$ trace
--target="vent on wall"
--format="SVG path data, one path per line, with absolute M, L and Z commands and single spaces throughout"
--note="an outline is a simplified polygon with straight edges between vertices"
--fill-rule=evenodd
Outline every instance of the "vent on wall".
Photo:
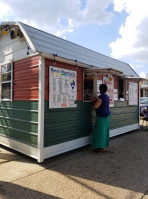
M 24 37 L 23 36 L 22 32 L 17 28 L 16 27 L 12 29 L 11 29 L 10 33 L 10 37 L 11 39 L 15 39 L 19 37 L 20 38 Z

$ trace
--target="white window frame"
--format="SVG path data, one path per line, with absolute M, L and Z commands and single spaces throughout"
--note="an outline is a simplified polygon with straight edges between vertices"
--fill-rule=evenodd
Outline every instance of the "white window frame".
M 9 62 L 5 62 L 1 64 L 0 65 L 0 102 L 3 101 L 11 101 L 12 103 L 13 95 L 13 62 L 11 61 L 7 61 Z M 2 66 L 7 64 L 11 64 L 11 80 L 9 81 L 3 82 L 1 81 L 2 73 Z M 2 84 L 4 84 L 5 83 L 11 83 L 11 88 L 10 99 L 2 99 Z

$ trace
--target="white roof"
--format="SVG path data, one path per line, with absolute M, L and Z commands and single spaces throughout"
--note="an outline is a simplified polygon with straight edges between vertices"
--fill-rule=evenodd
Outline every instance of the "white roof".
M 107 56 L 101 54 L 86 48 L 73 43 L 55 36 L 53 35 L 37 29 L 23 23 L 19 22 L 4 22 L 0 24 L 0 29 L 4 28 L 4 26 L 9 25 L 9 26 L 18 25 L 23 33 L 31 49 L 35 52 L 45 53 L 48 54 L 55 54 L 58 56 L 63 58 L 72 60 L 76 60 L 81 63 L 99 68 L 111 68 L 113 69 L 122 71 L 125 76 L 138 77 L 139 77 L 137 73 L 133 70 L 129 64 L 122 62 Z

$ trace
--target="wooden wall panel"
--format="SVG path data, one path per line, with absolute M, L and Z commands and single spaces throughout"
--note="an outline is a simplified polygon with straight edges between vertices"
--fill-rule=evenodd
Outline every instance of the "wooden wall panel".
M 53 66 L 55 67 L 62 68 L 70 70 L 77 71 L 77 99 L 78 101 L 82 101 L 83 99 L 83 68 L 77 67 L 75 65 L 65 64 L 67 63 L 57 62 L 56 60 L 56 65 L 53 60 L 45 59 L 45 101 L 48 101 L 49 99 L 49 66 Z
M 44 147 L 46 147 L 54 145 L 83 137 L 91 135 L 95 123 L 96 115 L 95 111 L 91 102 L 87 102 L 77 101 L 77 106 L 76 108 L 64 109 L 49 109 L 48 104 L 48 102 L 45 102 L 45 111 L 44 136 Z M 137 124 L 139 121 L 138 106 L 128 106 L 128 105 L 127 101 L 122 102 L 118 101 L 115 101 L 115 107 L 110 107 L 111 114 L 110 129 L 110 130 L 114 130 L 118 128 L 125 127 L 125 128 L 131 125 Z
M 0 101 L 0 136 L 2 136 L 10 138 L 29 145 L 36 146 L 37 146 L 38 134 L 38 102 L 26 101 L 16 101 L 10 102 L 6 101 L 2 101 L 1 103 Z
M 15 62 L 13 68 L 13 100 L 29 101 L 34 100 L 38 100 L 38 87 L 39 71 L 38 67 L 39 63 L 39 58 L 38 56 L 34 56 L 32 57 L 31 57 L 18 61 Z

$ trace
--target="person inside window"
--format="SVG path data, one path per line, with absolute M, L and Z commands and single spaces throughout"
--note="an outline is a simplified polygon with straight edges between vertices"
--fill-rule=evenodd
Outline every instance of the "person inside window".
M 119 98 L 123 98 L 123 91 L 120 90 L 119 93 Z

